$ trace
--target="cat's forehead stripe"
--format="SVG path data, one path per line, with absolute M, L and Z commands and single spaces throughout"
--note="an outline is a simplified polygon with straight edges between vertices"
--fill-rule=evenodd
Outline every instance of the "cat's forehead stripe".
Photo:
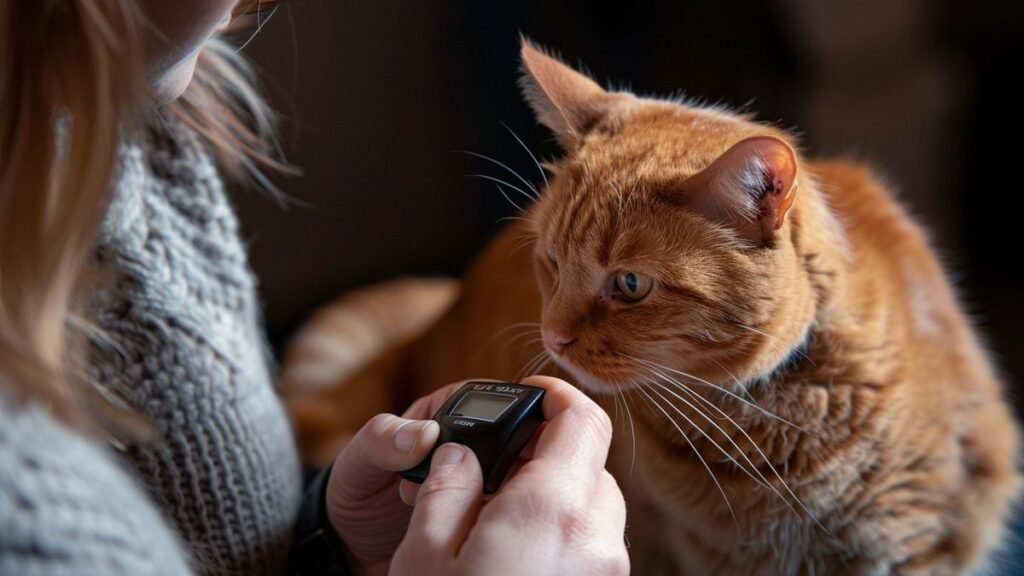
M 604 265 L 609 261 L 614 242 L 622 236 L 621 214 L 619 210 L 625 207 L 621 193 L 617 192 L 614 185 L 602 182 L 581 182 L 560 199 L 563 204 L 557 215 L 557 224 L 552 227 L 551 238 L 553 242 L 563 243 L 575 250 L 590 245 L 597 251 L 596 258 Z M 635 193 L 635 184 L 630 184 L 630 195 Z
M 592 199 L 589 201 L 579 201 L 577 204 L 577 213 L 572 220 L 570 228 L 574 245 L 581 246 L 588 244 L 588 240 L 596 237 L 599 232 L 596 228 L 598 224 L 598 212 L 603 208 L 594 190 L 588 190 L 579 196 L 588 196 Z
M 553 236 L 555 240 L 562 240 L 573 246 L 578 246 L 577 240 L 572 233 L 577 226 L 577 221 L 579 217 L 579 211 L 587 204 L 585 197 L 586 195 L 574 185 L 570 185 L 571 187 L 568 194 L 563 194 L 562 199 L 563 207 L 560 211 L 560 219 Z

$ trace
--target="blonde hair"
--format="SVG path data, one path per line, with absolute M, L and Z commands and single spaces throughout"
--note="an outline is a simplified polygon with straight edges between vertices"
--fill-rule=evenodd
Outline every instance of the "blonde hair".
M 81 353 L 68 329 L 86 261 L 110 197 L 119 147 L 127 137 L 143 142 L 142 133 L 162 130 L 158 116 L 170 116 L 192 129 L 225 172 L 239 179 L 259 176 L 260 167 L 281 167 L 273 142 L 274 117 L 253 87 L 251 68 L 231 47 L 219 40 L 211 40 L 200 52 L 193 81 L 181 97 L 157 111 L 150 101 L 142 55 L 144 18 L 134 0 L 59 0 L 44 2 L 11 1 L 0 4 L 0 392 L 20 401 L 31 399 L 41 403 L 63 422 L 85 429 L 104 424 L 96 415 L 109 407 L 71 366 Z

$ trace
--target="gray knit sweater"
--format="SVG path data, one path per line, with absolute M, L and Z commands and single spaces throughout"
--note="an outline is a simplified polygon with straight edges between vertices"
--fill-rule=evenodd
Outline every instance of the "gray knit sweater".
M 0 395 L 0 575 L 239 574 L 276 573 L 281 569 L 300 495 L 300 472 L 291 431 L 272 387 L 254 283 L 238 233 L 237 221 L 212 164 L 187 135 L 174 150 L 143 154 L 138 148 L 126 147 L 114 200 L 98 237 L 96 261 L 112 272 L 108 286 L 96 293 L 95 319 L 112 341 L 94 349 L 89 368 L 96 381 L 127 399 L 161 433 L 160 441 L 119 450 L 66 429 L 37 406 L 16 407 Z

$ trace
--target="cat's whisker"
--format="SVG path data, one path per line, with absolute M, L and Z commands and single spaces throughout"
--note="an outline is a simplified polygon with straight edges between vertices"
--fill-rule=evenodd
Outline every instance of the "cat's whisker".
M 690 407 L 703 417 L 723 435 L 732 446 L 740 455 L 758 477 L 756 477 L 742 465 L 732 457 L 728 456 L 731 461 L 757 483 L 775 494 L 792 508 L 792 504 L 789 503 L 787 498 L 776 488 L 770 484 L 768 480 L 760 470 L 749 458 L 746 453 L 732 438 L 732 436 L 719 426 L 694 405 L 663 384 L 653 380 L 649 382 L 658 387 Z M 677 381 L 672 380 L 681 390 L 686 392 L 696 399 L 706 400 L 701 397 Z M 739 425 L 722 412 L 722 415 L 726 418 L 735 426 L 739 429 Z M 706 433 L 705 435 L 714 445 L 714 442 Z M 709 402 L 712 408 L 718 409 L 713 404 Z M 753 443 L 745 433 L 743 434 Z M 659 373 L 663 378 L 667 377 Z M 722 450 L 720 446 L 718 450 Z M 701 429 L 694 425 L 699 430 Z M 768 463 L 769 467 L 772 465 Z
M 520 380 L 528 375 L 533 373 L 535 366 L 541 363 L 547 351 L 541 350 L 531 358 L 529 362 L 525 364 L 520 373 L 517 374 L 516 381 Z
M 553 362 L 550 356 L 546 356 L 543 362 L 538 366 L 534 370 L 534 374 L 540 374 L 544 370 Z
M 619 395 L 617 394 L 612 394 L 611 397 L 614 403 L 614 413 L 612 421 L 614 426 L 618 421 L 620 409 L 619 404 L 620 404 Z M 602 396 L 598 398 L 603 398 Z
M 524 374 L 529 373 L 529 368 L 534 364 L 540 360 L 541 352 L 530 358 L 516 374 L 514 378 L 515 382 L 521 381 L 525 377 Z
M 752 402 L 741 397 L 726 388 L 690 374 L 649 360 L 634 357 L 627 355 L 626 356 L 647 366 L 660 369 L 683 376 L 701 384 L 711 387 L 752 407 L 770 417 L 805 432 L 807 431 L 802 428 L 776 415 Z
M 497 332 L 488 339 L 485 343 L 475 354 L 472 360 L 475 362 L 486 350 L 500 338 L 510 331 L 515 330 L 524 330 L 521 334 L 512 337 L 514 339 L 526 334 L 531 334 L 535 330 L 539 333 L 541 324 L 533 322 L 520 322 L 510 324 Z
M 255 13 L 256 21 L 256 25 L 255 29 L 252 33 L 235 51 L 235 53 L 240 53 L 245 49 L 262 30 L 262 29 L 276 13 L 280 6 L 280 4 L 275 4 L 271 9 L 268 14 L 264 16 L 261 8 L 261 4 L 257 4 Z
M 540 338 L 541 334 L 538 326 L 525 326 L 518 328 L 518 332 L 507 336 L 502 346 L 502 350 L 505 350 L 507 346 L 516 341 L 525 337 L 532 336 Z
M 627 419 L 629 424 L 632 444 L 630 470 L 630 476 L 632 476 L 636 461 L 637 453 L 637 445 L 633 419 L 629 406 L 628 391 L 627 391 L 622 394 L 623 403 L 627 415 Z M 630 383 L 632 387 L 636 383 L 631 380 Z
M 678 408 L 656 390 L 651 390 L 660 397 L 695 429 L 699 432 L 720 452 L 725 456 L 727 460 L 748 476 L 756 483 L 776 494 L 781 499 L 786 500 L 782 493 L 768 483 L 768 481 L 754 464 L 746 456 L 745 451 L 740 448 L 727 432 L 718 425 L 694 404 L 677 394 L 666 386 L 654 380 L 648 379 L 649 383 L 663 390 L 685 404 L 706 420 L 718 431 L 723 435 L 726 439 L 747 462 L 753 471 L 757 473 L 760 478 L 756 476 L 734 457 L 730 454 L 705 431 L 688 417 Z
M 745 384 L 740 381 L 737 377 L 722 364 L 713 358 L 707 358 L 727 374 L 733 381 L 735 383 L 738 390 L 744 393 L 751 402 L 756 405 L 753 397 Z
M 476 178 L 481 178 L 495 183 L 516 191 L 527 199 L 532 202 L 536 199 L 521 188 L 500 178 L 499 178 L 485 174 L 468 174 L 467 177 Z
M 538 346 L 539 350 L 547 352 L 543 348 L 543 337 L 536 337 L 520 344 L 519 343 L 518 349 L 521 350 L 533 346 Z M 539 367 L 534 369 L 539 371 Z
M 636 388 L 651 406 L 661 412 L 670 423 L 684 439 L 702 464 L 714 483 L 724 500 L 738 531 L 739 529 L 739 522 L 731 503 L 728 498 L 722 486 L 711 468 L 675 420 L 645 391 L 643 387 Z
M 519 173 L 507 165 L 491 157 L 478 153 L 470 151 L 459 151 L 465 154 L 485 160 L 503 168 L 514 176 L 530 190 L 533 192 L 532 199 L 535 200 L 539 197 L 539 193 L 532 183 L 519 174 Z
M 541 347 L 541 361 L 537 365 L 532 368 L 532 374 L 536 374 L 548 364 L 552 361 L 546 348 Z
M 532 322 L 519 322 L 515 323 L 512 323 L 506 326 L 497 332 L 487 341 L 483 347 L 485 349 L 497 339 L 512 330 L 521 329 L 535 329 L 539 331 L 542 323 Z
M 518 251 L 525 247 L 529 246 L 536 241 L 531 239 L 532 240 L 523 241 L 516 245 L 506 258 L 506 262 L 512 259 Z
M 496 185 L 498 190 L 506 200 L 508 202 L 520 213 L 524 212 L 524 209 L 509 197 L 509 196 L 501 186 L 502 185 Z
M 529 246 L 537 242 L 537 237 L 535 234 L 531 234 L 530 236 L 520 241 L 513 249 L 506 258 L 506 260 L 510 260 L 518 251 L 524 247 Z
M 524 366 L 516 376 L 515 381 L 519 381 L 526 377 L 526 376 L 535 374 L 551 360 L 546 349 L 543 349 L 528 362 Z
M 504 123 L 501 124 L 525 150 L 534 162 L 544 182 L 546 188 L 550 185 L 546 177 L 546 174 L 540 163 L 536 157 L 526 144 L 522 141 L 510 127 Z
M 680 387 L 693 396 L 697 397 L 702 401 L 710 404 L 717 409 L 715 405 L 701 395 L 697 394 L 690 389 L 690 387 L 680 382 L 662 370 L 666 369 L 664 366 L 654 367 L 650 365 L 645 365 L 645 367 L 654 371 L 667 381 L 672 383 Z M 725 420 L 729 418 L 727 415 L 719 415 L 716 419 L 721 420 Z M 750 403 L 754 403 L 752 399 Z
M 699 395 L 694 396 L 700 399 L 731 421 L 737 429 L 751 444 L 765 462 L 771 472 L 782 484 L 786 491 L 806 514 L 826 533 L 831 534 L 817 519 L 814 515 L 795 494 L 776 469 L 759 446 L 741 426 L 713 403 Z M 621 353 L 625 356 L 650 367 L 651 365 L 684 376 L 726 392 L 729 392 L 721 387 L 681 371 L 664 366 L 652 361 L 648 361 Z M 804 429 L 742 399 L 734 394 L 730 394 L 734 397 L 776 419 L 807 433 Z M 682 384 L 674 380 L 681 388 L 686 388 Z M 788 502 L 788 498 L 783 500 Z
M 669 379 L 683 390 L 690 392 L 693 397 L 706 403 L 713 409 L 729 420 L 758 453 L 774 476 L 778 479 L 788 494 L 807 515 L 823 530 L 830 535 L 832 534 L 821 524 L 810 510 L 806 507 L 777 470 L 760 447 L 746 431 L 746 430 L 711 401 L 691 391 L 683 384 L 664 374 L 660 374 L 664 377 Z M 792 504 L 776 488 L 770 488 L 793 510 Z M 744 455 L 745 459 L 757 470 L 756 466 Z M 739 450 L 739 446 L 734 445 Z M 759 475 L 764 476 L 758 471 Z
M 618 397 L 614 394 L 610 395 L 600 395 L 593 398 L 596 403 L 607 413 L 608 413 L 612 420 L 613 432 L 615 429 L 619 422 L 620 408 L 620 402 Z M 613 412 L 609 412 L 607 405 L 609 400 L 609 396 L 612 403 Z
M 767 416 L 778 421 L 788 425 L 802 432 L 810 434 L 806 429 L 791 422 L 737 395 L 731 391 L 723 387 L 682 371 L 665 366 L 652 361 L 634 357 L 620 352 L 619 354 L 648 366 L 655 367 L 673 373 L 677 374 L 718 390 L 723 393 L 757 410 Z
M 536 227 L 536 221 L 532 219 L 521 216 L 505 216 L 500 218 L 495 222 L 502 223 L 506 221 L 518 220 L 532 225 Z M 534 238 L 537 234 L 531 234 Z
M 779 343 L 784 343 L 781 339 L 773 335 L 741 323 L 734 323 L 733 325 L 751 332 L 765 337 Z M 812 366 L 816 366 L 813 360 L 799 347 L 796 347 L 791 350 L 807 360 Z
M 543 342 L 543 337 L 538 334 L 535 334 L 534 337 L 519 344 L 520 349 L 526 346 L 536 344 Z M 520 339 L 524 335 L 529 335 L 534 333 L 528 332 L 526 333 L 520 334 L 513 337 L 510 341 L 514 341 Z
M 544 338 L 531 331 L 530 332 L 526 332 L 515 335 L 508 339 L 502 346 L 500 350 L 503 353 L 511 346 L 518 341 L 522 340 L 524 341 L 518 342 L 517 350 L 521 350 L 525 348 L 542 342 Z M 527 336 L 531 336 L 533 337 L 525 340 L 522 339 Z

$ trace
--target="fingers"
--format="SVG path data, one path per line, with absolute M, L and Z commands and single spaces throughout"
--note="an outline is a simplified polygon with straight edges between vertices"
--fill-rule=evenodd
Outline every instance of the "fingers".
M 416 495 L 415 507 L 406 536 L 395 556 L 399 565 L 418 569 L 418 573 L 430 573 L 429 566 L 434 570 L 443 569 L 444 562 L 453 561 L 475 522 L 481 506 L 483 482 L 482 473 L 476 457 L 468 447 L 453 443 L 441 445 L 434 453 L 429 474 Z
M 581 491 L 577 485 L 567 492 L 550 484 L 559 480 L 534 478 L 514 487 L 510 484 L 483 508 L 468 540 L 459 553 L 460 559 L 470 566 L 465 573 L 544 574 L 595 574 L 623 576 L 629 573 L 629 560 L 624 539 L 626 512 L 622 494 L 612 476 L 603 470 L 592 479 L 593 490 Z M 515 571 L 500 570 L 514 564 Z
M 402 479 L 399 486 L 399 495 L 401 499 L 406 505 L 411 506 L 415 505 L 417 495 L 421 484 L 404 479 Z
M 605 470 L 599 477 L 596 485 L 595 494 L 591 502 L 592 506 L 593 517 L 599 524 L 603 525 L 603 529 L 598 529 L 598 533 L 607 536 L 610 540 L 600 544 L 608 546 L 620 546 L 624 544 L 624 534 L 627 515 L 624 499 L 621 491 L 613 476 Z
M 330 499 L 337 501 L 357 502 L 366 495 L 373 494 L 394 481 L 394 472 L 410 468 L 424 459 L 433 447 L 439 435 L 439 425 L 433 420 L 410 420 L 389 414 L 377 415 L 359 431 L 338 457 L 332 471 L 328 489 Z
M 471 380 L 462 380 L 442 387 L 427 396 L 420 397 L 403 413 L 403 417 L 415 419 L 427 419 L 432 417 L 448 399 L 455 392 Z M 402 480 L 399 486 L 399 495 L 404 503 L 411 506 L 415 503 L 420 484 L 406 480 Z M 471 381 L 486 381 L 490 379 L 474 379 Z
M 593 555 L 594 574 L 629 575 L 630 565 L 625 539 L 626 510 L 622 493 L 613 477 L 606 471 L 599 476 L 594 496 L 591 501 L 592 509 L 589 517 L 592 524 L 592 536 L 588 538 L 587 543 L 591 548 Z
M 606 412 L 574 386 L 559 379 L 543 376 L 531 376 L 523 381 L 524 384 L 539 386 L 546 388 L 543 410 L 548 421 L 540 433 L 533 451 L 533 462 L 547 460 L 561 472 L 576 476 L 593 478 L 600 471 L 604 469 L 612 434 L 612 424 Z
M 538 434 L 531 459 L 508 480 L 500 493 L 489 503 L 485 514 L 492 512 L 505 517 L 513 532 L 556 531 L 549 536 L 564 542 L 590 542 L 596 534 L 617 533 L 620 540 L 624 523 L 624 505 L 618 488 L 604 468 L 612 432 L 610 420 L 605 412 L 576 388 L 561 380 L 548 377 L 530 377 L 523 384 L 545 387 L 544 412 L 548 421 Z M 599 500 L 607 507 L 598 513 L 594 506 Z M 621 524 L 618 528 L 609 526 L 609 522 Z M 613 544 L 602 540 L 604 547 Z
M 546 392 L 543 407 L 546 420 L 550 420 L 558 413 L 570 407 L 581 398 L 586 399 L 585 395 L 576 387 L 561 379 L 549 376 L 533 375 L 522 380 L 523 384 L 545 388 Z
M 531 460 L 530 467 L 535 468 L 534 475 L 552 474 L 563 483 L 583 482 L 583 492 L 590 490 L 597 474 L 604 469 L 612 431 L 610 420 L 605 412 L 577 388 L 560 379 L 543 376 L 532 376 L 523 380 L 523 384 L 543 387 L 546 391 L 543 407 L 546 423 L 530 442 L 523 456 Z M 417 400 L 405 413 L 407 417 L 428 418 L 457 390 L 467 381 L 453 383 Z M 399 491 L 402 500 L 408 504 L 415 502 L 419 486 L 413 483 L 402 482 Z
M 555 378 L 536 376 L 522 382 L 546 389 L 543 410 L 547 421 L 531 442 L 532 446 L 500 491 L 483 507 L 482 476 L 477 459 L 467 447 L 449 443 L 436 450 L 429 474 L 422 487 L 403 481 L 398 489 L 404 501 L 415 503 L 407 534 L 392 559 L 392 573 L 400 574 L 496 571 L 515 564 L 516 573 L 629 574 L 629 563 L 623 538 L 626 516 L 624 500 L 616 482 L 604 468 L 612 432 L 609 416 L 574 386 Z M 463 382 L 449 386 L 415 403 L 406 414 L 419 418 L 430 416 Z

